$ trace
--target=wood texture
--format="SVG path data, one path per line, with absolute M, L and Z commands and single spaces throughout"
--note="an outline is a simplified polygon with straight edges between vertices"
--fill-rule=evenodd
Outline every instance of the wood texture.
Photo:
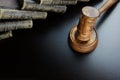
M 76 36 L 77 26 L 74 26 L 71 30 L 69 34 L 69 36 L 70 42 L 69 40 L 71 48 L 75 51 L 83 54 L 88 53 L 92 51 L 97 47 L 98 43 L 97 33 L 96 32 L 94 28 L 93 33 L 91 36 L 89 41 L 78 41 L 76 38 Z
M 94 28 L 94 27 L 96 23 L 96 21 L 100 14 L 107 10 L 108 9 L 119 0 L 107 0 L 105 4 L 98 10 L 95 8 L 90 6 L 86 6 L 82 8 L 82 15 L 79 21 L 78 25 L 72 28 L 69 35 L 70 37 L 70 44 L 72 48 L 76 51 L 80 53 L 87 53 L 92 51 L 97 47 L 98 39 L 97 34 Z
M 101 14 L 108 9 L 114 4 L 120 0 L 107 0 L 105 4 L 99 9 L 98 8 L 99 14 Z

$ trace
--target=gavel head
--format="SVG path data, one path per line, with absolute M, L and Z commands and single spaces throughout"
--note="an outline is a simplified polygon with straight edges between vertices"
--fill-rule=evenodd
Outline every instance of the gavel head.
M 78 25 L 75 25 L 71 30 L 69 35 L 71 48 L 73 48 L 73 50 L 74 50 L 81 53 L 88 53 L 92 51 L 96 48 L 98 43 L 98 39 L 97 34 L 94 28 L 96 21 L 99 15 L 99 11 L 96 9 L 92 7 L 88 6 L 84 7 L 82 9 L 82 14 L 79 21 Z

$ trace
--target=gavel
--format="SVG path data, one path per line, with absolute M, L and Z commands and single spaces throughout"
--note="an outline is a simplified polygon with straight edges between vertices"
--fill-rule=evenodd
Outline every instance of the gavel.
M 93 7 L 89 6 L 86 6 L 82 8 L 82 13 L 80 17 L 80 19 L 78 25 L 76 25 L 70 30 L 69 37 L 70 45 L 73 50 L 80 53 L 89 53 L 93 51 L 97 47 L 98 43 L 98 36 L 96 31 L 94 27 L 96 23 L 97 19 L 103 12 L 107 10 L 119 0 L 107 0 L 103 6 L 101 8 L 97 9 Z

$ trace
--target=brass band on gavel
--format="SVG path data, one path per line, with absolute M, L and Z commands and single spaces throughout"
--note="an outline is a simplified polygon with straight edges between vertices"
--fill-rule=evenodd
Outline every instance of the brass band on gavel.
M 34 2 L 29 0 L 30 1 L 26 0 L 20 0 L 20 4 L 22 8 L 20 9 L 27 10 L 34 10 L 43 11 L 52 12 L 61 13 L 65 13 L 67 9 L 67 7 L 66 6 L 54 5 L 44 5 L 38 4 Z
M 33 27 L 33 21 L 31 20 L 22 20 L 20 21 L 16 21 L 6 22 L 8 21 L 4 22 L 0 22 L 0 32 L 13 30 L 22 29 L 28 29 Z
M 46 19 L 47 15 L 47 12 L 43 12 L 31 11 L 15 10 L 9 9 L 0 9 L 0 19 Z

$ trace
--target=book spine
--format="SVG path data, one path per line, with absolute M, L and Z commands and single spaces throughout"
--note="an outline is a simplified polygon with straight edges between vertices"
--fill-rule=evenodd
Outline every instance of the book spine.
M 13 36 L 12 33 L 12 31 L 7 31 L 9 32 L 6 32 L 2 34 L 0 34 L 0 40 L 9 38 Z
M 39 11 L 52 12 L 61 13 L 65 13 L 67 9 L 67 7 L 66 6 L 56 5 L 42 5 L 31 2 L 25 1 L 25 0 L 21 2 L 21 9 L 26 10 L 34 10 Z
M 47 15 L 47 12 L 43 12 L 31 11 L 15 10 L 9 9 L 0 9 L 0 19 L 46 19 Z
M 49 5 L 73 5 L 77 4 L 77 0 L 34 0 L 40 4 Z
M 0 32 L 13 30 L 22 29 L 29 29 L 33 27 L 33 21 L 31 20 L 24 20 L 22 21 L 16 21 L 6 22 L 8 21 L 4 22 L 0 22 Z

